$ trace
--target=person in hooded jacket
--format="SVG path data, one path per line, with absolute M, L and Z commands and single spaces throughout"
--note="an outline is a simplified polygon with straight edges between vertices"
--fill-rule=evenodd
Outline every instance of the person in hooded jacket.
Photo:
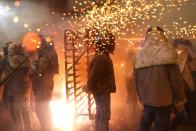
M 186 97 L 187 97 L 186 109 L 188 114 L 188 121 L 186 122 L 181 121 L 177 116 L 176 121 L 178 120 L 178 124 L 183 125 L 188 125 L 184 127 L 190 128 L 189 130 L 193 131 L 196 130 L 196 109 L 195 98 L 196 100 L 195 83 L 196 85 L 194 75 L 196 71 L 196 61 L 196 54 L 193 49 L 193 45 L 192 45 L 191 41 L 190 41 L 186 39 L 176 39 L 174 42 L 174 44 L 178 53 L 178 63 L 180 70 L 181 73 L 183 77 L 184 84 Z
M 173 105 L 175 105 L 177 112 L 184 114 L 184 104 L 186 100 L 184 93 L 183 83 L 177 63 L 177 53 L 173 45 L 169 43 L 162 28 L 154 26 L 148 29 L 144 45 L 136 55 L 134 61 L 134 67 L 135 85 L 137 89 L 140 100 L 144 107 L 143 114 L 141 122 L 140 131 L 149 131 L 154 121 L 155 125 L 156 131 L 169 131 L 169 123 L 171 110 Z
M 115 48 L 115 37 L 110 33 L 109 33 L 105 35 L 99 35 L 97 36 L 96 45 L 96 52 L 90 63 L 89 75 L 88 76 L 87 88 L 93 95 L 96 105 L 96 110 L 95 127 L 95 131 L 109 131 L 109 122 L 111 113 L 110 106 L 110 93 L 115 93 L 116 89 L 114 71 L 113 67 L 113 63 L 110 57 L 110 54 L 112 54 Z
M 32 85 L 30 77 L 31 69 L 28 57 L 26 56 L 21 44 L 10 42 L 5 44 L 7 45 L 3 48 L 4 54 L 4 58 L 2 63 L 1 64 L 1 81 L 2 81 L 9 76 L 9 79 L 5 82 L 4 87 L 3 98 L 2 96 L 1 104 L 5 106 L 8 110 L 10 113 L 15 125 L 16 131 L 31 131 L 32 129 L 32 124 L 30 108 L 30 89 Z M 15 71 L 13 75 L 9 75 L 14 71 Z
M 35 105 L 36 113 L 42 129 L 42 131 L 49 131 L 53 130 L 52 122 L 52 118 L 50 109 L 49 104 L 50 100 L 51 100 L 54 83 L 53 76 L 58 73 L 58 59 L 57 54 L 54 47 L 54 43 L 51 41 L 47 41 L 45 37 L 40 35 L 41 41 L 40 48 L 37 49 L 37 58 L 39 58 L 32 63 L 33 73 L 32 78 L 33 90 L 35 97 Z

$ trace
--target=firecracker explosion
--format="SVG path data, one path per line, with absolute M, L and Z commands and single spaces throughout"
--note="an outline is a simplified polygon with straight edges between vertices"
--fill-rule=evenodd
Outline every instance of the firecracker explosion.
M 69 131 L 80 130 L 81 127 L 83 131 L 94 131 L 94 125 L 92 121 L 95 119 L 96 109 L 96 104 L 91 94 L 85 91 L 87 84 L 88 74 L 90 62 L 94 53 L 102 49 L 101 55 L 104 54 L 108 43 L 113 45 L 116 41 L 116 51 L 114 51 L 112 58 L 114 61 L 114 70 L 116 75 L 117 91 L 121 91 L 121 97 L 114 98 L 126 101 L 122 96 L 122 92 L 127 92 L 122 87 L 126 85 L 124 81 L 126 81 L 123 75 L 128 75 L 131 71 L 127 71 L 127 66 L 133 66 L 132 60 L 133 54 L 142 48 L 144 45 L 146 30 L 153 26 L 154 27 L 161 26 L 164 30 L 164 34 L 170 41 L 179 38 L 188 39 L 195 42 L 196 38 L 196 19 L 194 15 L 196 4 L 196 0 L 71 0 L 67 0 L 67 7 L 66 11 L 56 11 L 46 6 L 49 1 L 41 4 L 37 1 L 14 0 L 12 1 L 0 1 L 0 35 L 2 35 L 2 40 L 0 37 L 1 47 L 8 41 L 16 41 L 21 42 L 24 49 L 32 53 L 36 50 L 42 50 L 42 35 L 43 35 L 45 42 L 56 49 L 59 61 L 59 74 L 55 75 L 54 80 L 54 86 L 53 97 L 50 101 L 50 109 L 52 113 L 52 123 L 56 130 Z M 126 131 L 121 121 L 129 119 L 120 112 L 115 110 L 116 111 L 112 116 L 111 125 L 112 131 Z M 139 115 L 141 111 L 141 105 L 136 102 L 137 109 L 130 108 L 134 115 L 132 116 L 140 118 L 133 113 L 137 112 Z M 190 14 L 184 13 L 189 7 L 194 10 L 189 11 Z M 101 44 L 102 48 L 95 44 L 102 40 Z M 137 131 L 139 125 L 131 127 Z M 191 16 L 192 20 L 191 20 L 186 16 Z M 135 124 L 139 124 L 135 121 L 131 121 Z M 126 58 L 127 54 L 130 55 L 128 59 Z M 130 62 L 126 62 L 131 58 Z M 114 43 L 110 41 L 113 39 Z

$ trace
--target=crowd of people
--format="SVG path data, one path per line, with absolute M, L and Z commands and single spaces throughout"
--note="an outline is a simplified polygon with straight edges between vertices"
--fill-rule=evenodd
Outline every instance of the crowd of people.
M 143 105 L 143 112 L 140 127 L 140 131 L 151 131 L 153 124 L 156 131 L 176 131 L 180 130 L 189 131 L 196 131 L 196 105 L 194 99 L 196 99 L 195 87 L 196 67 L 196 54 L 192 49 L 193 45 L 189 40 L 183 39 L 176 39 L 173 44 L 170 43 L 163 29 L 157 26 L 153 26 L 147 30 L 146 37 L 143 45 L 138 52 L 132 54 L 133 63 L 130 67 L 131 79 L 126 79 L 126 85 L 130 85 L 136 90 L 139 100 Z M 1 107 L 4 107 L 9 113 L 13 121 L 16 131 L 33 131 L 30 104 L 30 93 L 32 88 L 34 96 L 35 106 L 35 110 L 42 129 L 42 131 L 53 131 L 51 113 L 49 107 L 49 102 L 51 98 L 54 84 L 53 76 L 58 73 L 58 59 L 53 42 L 48 43 L 45 37 L 40 34 L 40 47 L 33 52 L 33 56 L 28 54 L 23 47 L 22 44 L 11 42 L 6 43 L 3 48 L 3 52 L 0 58 L 0 74 L 1 86 L 4 87 L 3 94 L 1 101 Z M 109 124 L 111 113 L 111 94 L 116 92 L 114 69 L 112 60 L 109 55 L 114 53 L 116 41 L 115 36 L 111 33 L 107 33 L 105 34 L 99 34 L 96 36 L 95 47 L 95 54 L 90 63 L 88 75 L 87 87 L 87 91 L 92 93 L 95 101 L 96 106 L 95 131 L 109 131 Z M 127 90 L 128 97 L 132 94 L 131 90 Z
M 10 121 L 13 120 L 14 128 L 10 130 L 23 131 L 33 131 L 32 117 L 31 110 L 31 92 L 32 90 L 34 95 L 35 101 L 35 110 L 42 129 L 42 131 L 52 131 L 52 122 L 51 113 L 49 107 L 49 102 L 51 98 L 53 89 L 53 76 L 58 73 L 58 60 L 56 51 L 52 42 L 48 43 L 44 36 L 40 35 L 40 47 L 32 53 L 29 54 L 24 48 L 22 44 L 18 43 L 10 42 L 6 43 L 3 48 L 3 53 L 1 57 L 0 64 L 0 70 L 1 86 L 4 87 L 3 93 L 1 101 L 1 107 L 7 110 L 11 117 Z
M 168 131 L 172 130 L 195 131 L 196 129 L 195 121 L 196 117 L 195 114 L 196 108 L 194 100 L 196 98 L 195 87 L 195 66 L 195 55 L 196 55 L 192 49 L 193 45 L 189 40 L 183 39 L 176 39 L 174 44 L 170 43 L 163 29 L 157 26 L 153 26 L 147 30 L 146 37 L 143 45 L 137 53 L 130 57 L 130 62 L 133 58 L 133 64 L 129 68 L 131 75 L 126 80 L 126 85 L 136 89 L 137 94 L 140 101 L 143 106 L 143 112 L 140 124 L 140 131 L 151 131 L 153 125 L 156 131 Z M 104 37 L 100 36 L 96 43 L 96 52 L 90 64 L 88 83 L 88 90 L 93 94 L 96 104 L 96 110 L 95 131 L 109 131 L 109 122 L 111 113 L 110 104 L 110 93 L 115 93 L 116 89 L 114 75 L 113 64 L 109 54 L 113 54 L 115 47 L 115 37 L 110 34 L 105 34 Z M 132 94 L 130 88 L 127 89 L 129 98 L 128 103 L 134 97 L 129 96 Z

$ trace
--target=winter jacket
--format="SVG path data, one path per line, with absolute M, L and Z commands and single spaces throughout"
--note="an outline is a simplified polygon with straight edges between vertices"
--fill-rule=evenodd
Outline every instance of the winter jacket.
M 53 78 L 56 73 L 58 73 L 58 60 L 56 51 L 51 47 L 46 46 L 39 50 L 38 51 L 38 60 L 34 62 L 33 68 L 34 68 L 33 76 L 32 77 L 33 85 L 33 89 L 35 96 L 38 101 L 46 100 L 50 100 L 51 99 L 54 83 L 54 82 Z
M 90 67 L 89 72 L 87 86 L 88 90 L 89 90 L 93 93 L 114 93 L 116 90 L 115 79 L 113 65 L 112 61 L 109 55 L 110 54 L 102 53 L 104 54 L 96 55 L 92 58 L 91 64 L 90 62 Z
M 192 69 L 194 72 L 194 68 L 195 68 L 193 63 L 194 62 L 195 58 L 194 56 L 196 55 L 189 49 L 190 48 L 182 44 L 179 44 L 176 49 L 178 53 L 178 63 L 181 73 L 186 84 L 188 88 L 185 89 L 188 90 L 193 91 L 195 90 L 195 86 L 192 75 Z M 190 61 L 194 61 L 192 62 Z
M 148 35 L 143 47 L 136 56 L 134 65 L 135 71 L 135 78 L 136 82 L 135 82 L 139 95 L 140 99 L 143 104 L 152 106 L 157 107 L 172 105 L 172 104 L 183 105 L 183 104 L 186 100 L 184 93 L 183 83 L 182 80 L 179 69 L 177 65 L 177 54 L 174 47 L 168 42 L 166 38 L 162 32 L 150 32 Z
M 12 75 L 9 80 L 5 83 L 4 88 L 5 86 L 4 90 L 3 99 L 6 101 L 18 100 L 19 101 L 25 97 L 25 96 L 29 97 L 30 89 L 32 86 L 32 84 L 30 76 L 31 70 L 29 61 L 24 54 L 20 52 L 20 53 L 15 52 L 8 54 L 8 57 L 5 57 L 3 61 L 3 65 L 2 67 L 3 71 L 1 72 L 2 80 L 6 78 L 13 70 L 16 70 L 15 74 Z M 16 69 L 20 64 L 21 62 L 25 62 L 21 66 L 20 68 Z
M 167 106 L 172 105 L 175 100 L 178 103 L 183 103 L 187 100 L 185 98 L 183 85 L 181 76 L 177 65 L 173 64 L 167 64 L 169 65 L 164 65 L 154 66 L 138 69 L 135 72 L 136 81 L 136 85 L 138 90 L 140 99 L 143 104 L 158 107 L 163 106 Z

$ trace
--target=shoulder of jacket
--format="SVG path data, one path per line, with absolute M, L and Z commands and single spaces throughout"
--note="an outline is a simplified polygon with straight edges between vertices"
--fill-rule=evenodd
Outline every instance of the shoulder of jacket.
M 4 57 L 3 53 L 0 52 L 0 62 L 3 61 Z

